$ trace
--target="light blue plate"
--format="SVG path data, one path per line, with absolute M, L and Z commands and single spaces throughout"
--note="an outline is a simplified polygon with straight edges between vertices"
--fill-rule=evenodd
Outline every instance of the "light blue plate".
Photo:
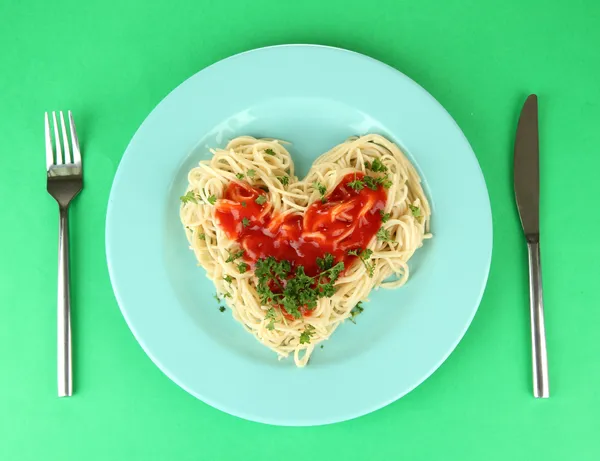
M 475 314 L 486 283 L 492 251 L 492 227 L 490 205 L 482 173 L 467 140 L 449 114 L 421 87 L 393 68 L 365 56 L 340 49 L 317 46 L 292 45 L 264 48 L 234 56 L 199 72 L 179 86 L 155 108 L 135 134 L 122 159 L 111 190 L 106 227 L 107 260 L 114 291 L 126 321 L 144 350 L 162 371 L 184 389 L 214 407 L 246 419 L 278 425 L 317 425 L 347 420 L 381 408 L 409 392 L 429 376 L 455 348 Z M 411 277 L 403 289 L 374 291 L 355 325 L 347 321 L 314 354 L 308 367 L 296 370 L 293 360 L 277 361 L 275 354 L 261 345 L 226 313 L 219 312 L 214 286 L 189 250 L 179 219 L 179 196 L 185 192 L 187 172 L 201 160 L 209 157 L 208 147 L 222 146 L 237 135 L 279 138 L 293 142 L 291 149 L 300 176 L 305 174 L 315 158 L 350 135 L 381 133 L 403 147 L 421 174 L 433 209 L 432 231 L 434 235 L 410 262 Z

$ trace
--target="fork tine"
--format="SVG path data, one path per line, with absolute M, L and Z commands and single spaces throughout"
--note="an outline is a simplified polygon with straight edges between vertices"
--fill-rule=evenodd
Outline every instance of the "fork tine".
M 81 156 L 76 130 L 75 123 L 71 112 L 69 109 L 68 113 L 70 124 L 70 130 L 72 143 L 73 155 L 73 163 L 78 164 L 76 165 L 81 165 Z
M 54 136 L 55 145 L 56 149 L 56 163 L 57 165 L 61 165 L 63 164 L 62 153 L 59 135 L 57 122 L 55 110 L 52 113 L 53 120 Z
M 71 157 L 69 145 L 65 124 L 63 113 L 64 112 L 60 111 L 60 121 L 63 140 L 64 155 L 65 163 L 66 164 L 70 164 L 71 162 Z
M 47 169 L 48 171 L 54 162 L 53 155 L 52 142 L 50 132 L 50 126 L 49 121 L 48 112 L 45 112 L 45 133 L 46 155 L 46 161 Z

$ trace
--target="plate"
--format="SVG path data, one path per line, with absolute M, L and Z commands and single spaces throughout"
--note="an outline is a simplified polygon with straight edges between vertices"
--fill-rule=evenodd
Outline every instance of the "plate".
M 173 90 L 148 116 L 130 142 L 118 168 L 110 195 L 106 225 L 107 264 L 117 301 L 133 334 L 154 363 L 179 386 L 208 404 L 233 415 L 263 423 L 301 426 L 334 423 L 363 415 L 391 403 L 420 384 L 447 358 L 467 329 L 478 307 L 487 280 L 492 248 L 492 226 L 489 200 L 482 173 L 470 145 L 452 118 L 424 89 L 395 69 L 368 57 L 341 49 L 309 45 L 286 45 L 259 49 L 233 56 L 202 70 Z M 209 147 L 224 146 L 228 140 L 242 134 L 287 140 L 300 177 L 306 173 L 315 158 L 349 136 L 368 133 L 381 133 L 401 146 L 421 174 L 432 208 L 432 238 L 410 260 L 411 277 L 402 289 L 374 291 L 355 325 L 347 321 L 314 354 L 308 367 L 297 370 L 292 359 L 280 361 L 233 320 L 229 311 L 221 313 L 214 298 L 215 288 L 189 249 L 179 219 L 179 196 L 185 192 L 188 171 L 200 161 L 209 157 Z

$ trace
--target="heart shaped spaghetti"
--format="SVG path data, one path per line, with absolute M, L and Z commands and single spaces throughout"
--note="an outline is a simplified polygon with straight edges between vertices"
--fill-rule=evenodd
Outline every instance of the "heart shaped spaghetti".
M 238 321 L 262 343 L 284 357 L 293 352 L 297 366 L 305 366 L 316 344 L 330 336 L 340 323 L 362 311 L 361 303 L 374 287 L 395 288 L 405 283 L 409 274 L 407 262 L 429 233 L 430 209 L 416 171 L 397 146 L 377 134 L 350 139 L 318 158 L 305 178 L 300 181 L 294 174 L 294 164 L 282 141 L 239 136 L 222 149 L 214 150 L 212 159 L 201 163 L 188 174 L 189 188 L 182 198 L 181 217 L 191 248 Z

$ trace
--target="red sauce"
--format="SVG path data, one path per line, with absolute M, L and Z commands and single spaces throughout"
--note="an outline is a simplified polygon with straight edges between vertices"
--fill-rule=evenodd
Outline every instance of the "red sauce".
M 304 266 L 305 271 L 310 277 L 320 272 L 315 260 L 329 253 L 333 255 L 336 263 L 343 261 L 347 268 L 357 257 L 346 254 L 349 250 L 366 248 L 381 226 L 380 210 L 384 208 L 386 200 L 386 192 L 380 185 L 376 191 L 366 187 L 358 192 L 349 187 L 348 183 L 365 176 L 361 173 L 351 174 L 345 176 L 332 192 L 325 197 L 324 203 L 318 200 L 309 206 L 304 215 L 299 214 L 287 215 L 274 215 L 266 193 L 243 182 L 231 182 L 216 205 L 216 217 L 219 225 L 231 239 L 236 240 L 245 251 L 244 260 L 252 264 L 259 259 L 271 256 L 279 260 L 289 260 L 293 266 Z M 260 195 L 265 195 L 266 202 L 260 205 L 255 202 Z

